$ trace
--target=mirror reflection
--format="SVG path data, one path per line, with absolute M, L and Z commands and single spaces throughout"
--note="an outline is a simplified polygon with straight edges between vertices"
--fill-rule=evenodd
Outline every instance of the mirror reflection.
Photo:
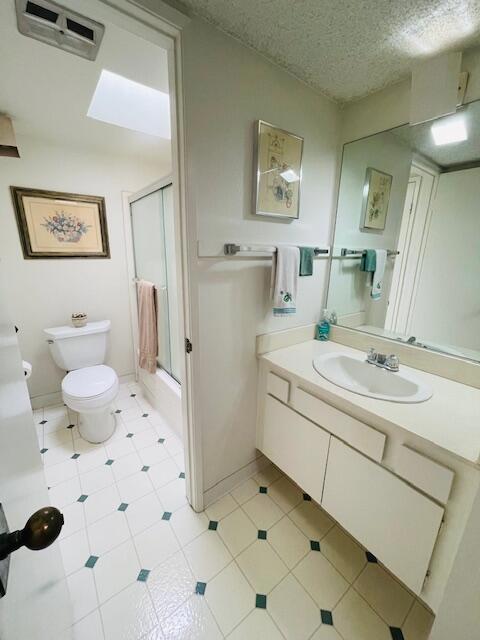
M 344 145 L 328 302 L 328 308 L 336 313 L 340 325 L 468 359 L 480 360 L 480 100 L 459 109 L 456 114 L 414 126 L 406 125 Z

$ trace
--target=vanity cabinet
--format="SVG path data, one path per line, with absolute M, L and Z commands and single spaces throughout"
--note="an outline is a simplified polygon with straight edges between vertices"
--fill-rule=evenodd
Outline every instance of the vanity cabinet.
M 420 593 L 428 568 L 444 513 L 444 509 L 384 468 L 359 453 L 333 436 L 330 445 L 323 495 L 321 502 L 322 507 L 363 545 L 376 556 L 415 593 Z

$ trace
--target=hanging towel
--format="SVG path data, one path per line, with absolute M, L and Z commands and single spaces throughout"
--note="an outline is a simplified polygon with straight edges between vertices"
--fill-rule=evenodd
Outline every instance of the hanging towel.
M 313 276 L 313 270 L 314 248 L 308 247 L 299 247 L 300 255 L 300 261 L 299 276 Z
M 372 249 L 367 249 L 362 253 L 360 265 L 360 270 L 368 272 L 375 272 L 376 266 L 376 251 Z
M 371 298 L 374 300 L 379 300 L 382 295 L 383 281 L 386 263 L 387 255 L 387 251 L 383 249 L 375 250 L 376 256 L 376 265 L 372 280 Z
M 298 247 L 288 246 L 277 247 L 272 259 L 272 288 L 273 310 L 274 316 L 281 316 L 296 314 L 296 305 L 297 289 L 300 261 L 300 252 Z
M 139 336 L 139 366 L 151 373 L 155 373 L 157 366 L 158 340 L 157 323 L 156 294 L 155 287 L 152 283 L 142 280 L 137 283 L 138 314 Z

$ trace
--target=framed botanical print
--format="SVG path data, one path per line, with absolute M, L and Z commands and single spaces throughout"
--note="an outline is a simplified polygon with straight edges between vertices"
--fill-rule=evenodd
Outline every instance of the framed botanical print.
M 363 194 L 361 230 L 383 231 L 385 228 L 392 183 L 392 176 L 376 169 L 368 167 L 366 173 Z
M 303 138 L 261 120 L 255 123 L 254 206 L 254 213 L 258 215 L 298 219 L 299 215 L 300 191 L 302 176 L 302 166 Z
M 11 191 L 24 258 L 109 258 L 110 254 L 104 197 L 32 189 L 12 186 Z

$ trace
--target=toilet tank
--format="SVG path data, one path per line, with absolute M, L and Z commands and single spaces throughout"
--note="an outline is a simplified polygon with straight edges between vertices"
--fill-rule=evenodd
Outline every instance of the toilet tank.
M 90 366 L 94 366 L 104 363 L 106 356 L 108 334 L 110 330 L 110 320 L 105 320 L 96 322 L 89 322 L 83 327 L 77 328 L 70 326 L 63 326 L 44 329 L 51 354 L 56 364 L 65 371 L 70 371 Z

